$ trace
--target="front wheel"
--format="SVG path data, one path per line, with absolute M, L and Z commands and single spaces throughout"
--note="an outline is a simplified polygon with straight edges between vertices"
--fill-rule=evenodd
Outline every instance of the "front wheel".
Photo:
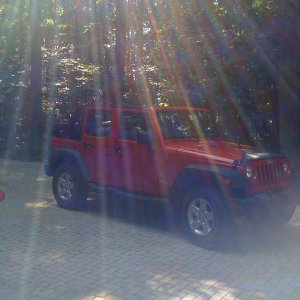
M 186 198 L 183 206 L 182 217 L 184 230 L 190 240 L 194 243 L 205 247 L 212 248 L 216 246 L 220 240 L 226 221 L 226 216 L 224 206 L 220 198 L 216 193 L 204 191 L 199 189 L 191 192 Z
M 81 174 L 79 170 L 71 165 L 66 163 L 67 164 L 63 164 L 57 168 L 53 177 L 52 185 L 53 191 L 54 196 L 59 206 L 66 209 L 73 209 L 71 210 L 82 208 L 86 203 L 87 198 L 88 194 L 88 187 Z

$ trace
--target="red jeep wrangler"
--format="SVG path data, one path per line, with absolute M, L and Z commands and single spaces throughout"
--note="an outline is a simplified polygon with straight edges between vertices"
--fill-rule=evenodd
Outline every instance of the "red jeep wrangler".
M 225 224 L 231 221 L 235 215 L 248 214 L 252 211 L 260 211 L 264 217 L 281 224 L 287 223 L 293 215 L 296 207 L 294 199 L 289 198 L 286 192 L 291 180 L 291 168 L 289 160 L 282 155 L 274 153 L 268 153 L 252 147 L 223 141 L 219 135 L 213 117 L 207 109 L 195 109 L 180 107 L 158 108 L 88 107 L 82 117 L 72 123 L 56 126 L 54 131 L 48 158 L 45 165 L 45 171 L 48 176 L 53 176 L 53 192 L 58 205 L 63 208 L 75 209 L 85 204 L 89 191 L 95 191 L 101 187 L 121 189 L 141 196 L 169 201 L 179 215 L 187 235 L 196 243 L 209 245 L 215 243 L 222 234 Z

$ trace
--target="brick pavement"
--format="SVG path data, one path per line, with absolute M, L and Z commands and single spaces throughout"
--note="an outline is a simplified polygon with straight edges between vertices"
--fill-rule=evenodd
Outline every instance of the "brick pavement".
M 210 251 L 193 246 L 183 238 L 178 230 L 173 228 L 165 221 L 166 215 L 159 204 L 122 202 L 116 195 L 107 208 L 92 206 L 86 211 L 76 212 L 64 210 L 57 207 L 53 199 L 50 182 L 42 173 L 42 165 L 37 163 L 22 163 L 7 161 L 0 161 L 2 177 L 6 183 L 6 200 L 0 204 L 0 299 L 67 299 L 93 300 L 108 299 L 224 299 L 300 299 L 300 213 L 298 212 L 288 227 L 276 232 L 270 230 L 255 230 L 249 224 L 241 226 L 236 234 L 237 238 L 229 238 L 219 250 Z

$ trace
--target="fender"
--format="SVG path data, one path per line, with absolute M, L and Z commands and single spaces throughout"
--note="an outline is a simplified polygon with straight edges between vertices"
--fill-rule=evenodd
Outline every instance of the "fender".
M 169 199 L 176 198 L 176 196 L 183 192 L 184 188 L 188 188 L 191 186 L 211 186 L 221 193 L 227 198 L 229 199 L 231 196 L 239 194 L 246 190 L 247 178 L 243 174 L 239 172 L 237 168 L 233 166 L 223 167 L 219 167 L 215 165 L 204 164 L 193 164 L 186 167 L 180 172 L 172 186 L 170 192 Z
M 79 152 L 72 149 L 65 148 L 61 148 L 59 149 L 54 151 L 50 151 L 48 158 L 45 162 L 44 168 L 45 174 L 52 177 L 58 164 L 65 161 L 70 161 L 78 166 L 86 182 L 87 181 L 91 181 L 88 171 L 88 169 L 85 161 L 81 154 Z
M 238 170 L 235 166 L 220 167 L 215 165 L 209 164 L 202 165 L 200 164 L 194 164 L 186 167 L 185 170 L 192 171 L 197 171 L 204 176 L 210 176 L 216 179 L 220 178 L 228 180 L 230 183 L 230 187 L 234 189 L 238 189 L 245 188 L 247 184 L 247 178 L 240 172 Z

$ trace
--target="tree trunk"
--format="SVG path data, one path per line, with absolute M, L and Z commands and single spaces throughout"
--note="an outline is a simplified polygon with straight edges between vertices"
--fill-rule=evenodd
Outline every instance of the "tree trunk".
M 297 1 L 293 0 L 291 1 L 282 1 L 281 12 L 281 16 L 284 36 L 278 37 L 282 39 L 281 44 L 283 45 L 279 65 L 279 120 L 280 144 L 281 152 L 285 153 L 292 161 L 294 167 L 300 169 L 300 158 L 299 154 L 300 150 L 300 142 L 299 138 L 300 134 L 300 72 L 300 61 L 297 46 L 300 42 L 300 34 L 298 29 L 300 25 L 299 17 L 299 13 Z
M 115 89 L 114 94 L 115 100 L 120 100 L 122 96 L 125 77 L 125 69 L 126 47 L 127 25 L 126 19 L 127 13 L 127 4 L 126 0 L 116 0 L 116 34 L 115 36 L 116 40 L 115 51 L 115 55 L 114 64 L 115 62 L 114 71 L 114 75 Z
M 30 26 L 31 42 L 30 63 L 31 61 L 30 89 L 29 98 L 27 99 L 26 108 L 27 115 L 26 117 L 28 122 L 27 126 L 24 130 L 28 129 L 27 133 L 28 137 L 28 153 L 30 158 L 36 158 L 41 150 L 41 139 L 43 131 L 42 112 L 42 53 L 41 48 L 42 44 L 41 21 L 41 0 L 31 0 L 31 22 Z
M 82 15 L 81 2 L 80 0 L 76 0 L 75 9 L 74 31 L 73 33 L 74 39 L 74 51 L 76 58 L 82 58 L 83 55 L 82 50 L 82 42 L 81 38 L 82 30 Z

